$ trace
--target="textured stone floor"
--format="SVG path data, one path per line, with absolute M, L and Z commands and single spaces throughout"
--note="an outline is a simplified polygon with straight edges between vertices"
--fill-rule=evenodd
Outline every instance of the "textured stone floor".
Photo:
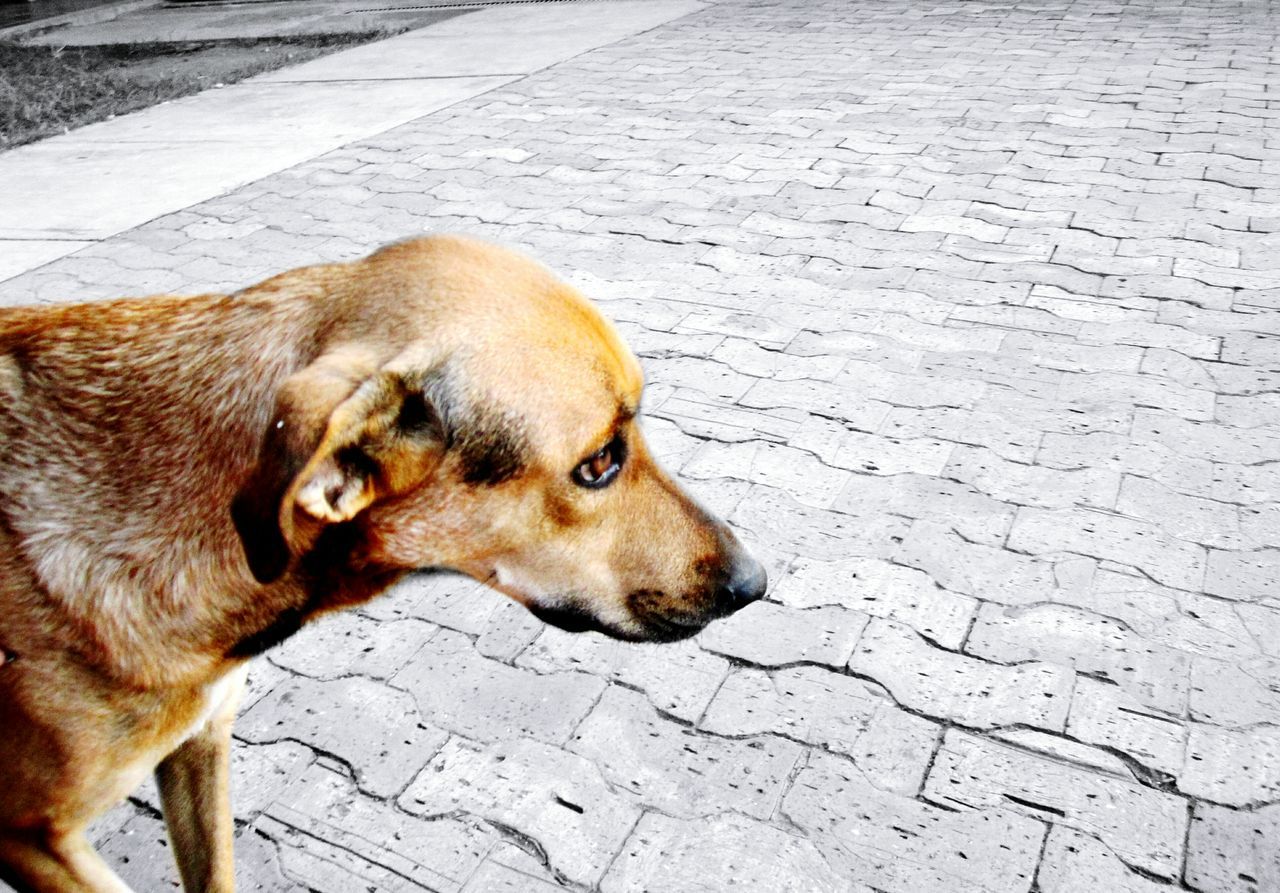
M 447 579 L 416 580 L 363 610 L 320 623 L 259 662 L 236 732 L 241 888 L 266 891 L 877 891 L 901 893 L 1258 893 L 1280 891 L 1280 105 L 1279 9 L 1269 0 L 726 2 L 558 66 L 127 233 L 0 286 L 5 302 L 237 287 L 295 264 L 360 256 L 377 243 L 425 231 L 459 229 L 528 248 L 599 300 L 645 360 L 649 434 L 663 460 L 767 558 L 775 584 L 769 599 L 683 645 L 644 648 L 548 630 L 501 597 Z M 106 855 L 140 891 L 174 884 L 153 797 L 145 791 L 96 828 Z

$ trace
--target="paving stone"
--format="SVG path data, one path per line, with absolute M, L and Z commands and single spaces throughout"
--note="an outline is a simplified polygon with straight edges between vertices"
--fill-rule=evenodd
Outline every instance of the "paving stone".
M 997 329 L 982 327 L 958 327 L 933 324 L 906 316 L 892 315 L 884 318 L 875 330 L 889 336 L 896 341 L 915 347 L 931 351 L 988 353 L 997 351 L 1006 338 L 1006 333 Z M 929 294 L 925 293 L 921 296 L 926 300 L 930 299 Z M 953 311 L 948 317 L 956 318 Z
M 844 421 L 861 430 L 875 430 L 892 408 L 886 400 L 887 395 L 873 394 L 862 395 L 850 392 L 849 388 L 833 382 L 803 380 L 785 381 L 767 379 L 757 381 L 738 402 L 745 407 L 761 409 L 798 408 Z
M 1095 893 L 1102 890 L 1111 893 L 1162 893 L 1169 889 L 1167 885 L 1160 883 L 1134 871 L 1103 842 L 1094 836 L 1077 832 L 1061 825 L 1054 825 L 1050 829 L 1044 854 L 1036 876 L 1040 890 L 1044 893 Z
M 280 863 L 279 853 L 273 843 L 249 828 L 236 835 L 235 844 L 236 868 L 236 889 L 245 893 L 308 893 L 307 888 L 286 876 Z
M 692 723 L 701 715 L 729 673 L 730 661 L 702 650 L 694 640 L 677 643 L 657 645 L 621 642 L 593 634 L 573 634 L 547 627 L 535 643 L 519 656 L 516 664 L 544 674 L 567 671 L 584 672 L 618 682 L 645 692 L 655 708 Z
M 716 360 L 727 364 L 739 372 L 760 378 L 831 380 L 845 363 L 844 357 L 829 355 L 802 356 L 764 348 L 749 340 L 729 337 L 723 340 L 714 350 L 704 352 Z
M 1014 517 L 1015 507 L 979 492 L 973 487 L 947 479 L 915 474 L 901 474 L 886 477 L 863 475 L 852 477 L 834 504 L 835 510 L 855 515 L 864 515 L 870 513 L 900 515 L 949 525 L 967 539 L 984 544 L 998 544 L 1004 541 Z
M 971 485 L 982 492 L 1009 503 L 1054 508 L 1088 505 L 1107 509 L 1114 505 L 1120 485 L 1120 476 L 1116 473 L 1100 469 L 1082 468 L 1066 471 L 1007 461 L 991 451 L 960 446 L 954 451 L 943 472 L 945 476 Z
M 1280 408 L 1280 401 L 1274 393 L 1251 395 L 1219 395 L 1216 400 L 1214 418 L 1221 423 L 1234 427 L 1243 428 L 1266 427 L 1273 423 Z
M 1071 556 L 1053 560 L 1030 557 L 1003 549 L 972 542 L 950 527 L 925 521 L 918 521 L 913 524 L 893 558 L 895 562 L 923 571 L 944 589 L 987 601 L 1010 605 L 1032 604 L 1057 598 L 1063 589 L 1077 590 L 1088 585 L 1093 560 Z
M 729 408 L 709 402 L 701 394 L 676 388 L 664 399 L 659 399 L 660 389 L 651 389 L 645 392 L 653 407 L 652 414 L 671 420 L 689 435 L 728 442 L 767 439 L 775 441 L 785 440 L 797 427 L 807 413 L 785 405 L 763 409 L 741 408 Z
M 367 887 L 401 893 L 425 889 L 458 892 L 499 837 L 498 833 L 461 817 L 441 816 L 421 819 L 398 810 L 390 804 L 361 797 L 344 776 L 315 765 L 300 778 L 288 797 L 272 805 L 252 826 L 253 833 L 275 844 L 280 872 L 306 889 L 329 893 L 345 893 Z
M 512 600 L 501 599 L 489 616 L 484 632 L 475 641 L 476 651 L 482 656 L 508 664 L 540 635 L 545 627 L 544 623 L 536 618 L 528 609 Z
M 833 380 L 832 385 L 843 388 L 847 399 L 860 396 L 898 406 L 928 407 L 941 405 L 972 408 L 988 390 L 984 382 L 954 379 L 941 379 L 886 370 L 875 364 L 851 360 Z
M 1179 775 L 1183 766 L 1187 733 L 1181 718 L 1156 711 L 1115 685 L 1086 677 L 1078 679 L 1066 728 L 1069 735 L 1085 743 L 1115 749 L 1131 756 L 1144 766 L 1172 777 Z
M 1158 408 L 1188 419 L 1205 421 L 1214 419 L 1216 397 L 1212 391 L 1188 387 L 1148 375 L 1129 376 L 1110 373 L 1069 374 L 1063 381 L 1059 391 L 1059 399 L 1074 404 L 1087 404 L 1100 401 L 1113 401 Z
M 1035 459 L 1036 463 L 1063 469 L 1089 468 L 1110 469 L 1152 479 L 1177 492 L 1212 498 L 1217 473 L 1213 462 L 1206 458 L 1195 458 L 1183 455 L 1160 444 L 1136 442 L 1125 435 L 1108 432 L 1091 432 L 1084 435 L 1049 433 L 1044 436 Z
M 1110 343 L 1100 345 L 1082 344 L 1072 340 L 1039 334 L 1018 332 L 1008 335 L 1002 344 L 1001 353 L 1047 368 L 1068 372 L 1102 370 L 1121 372 L 1138 372 L 1143 354 L 1141 347 Z
M 1193 723 L 1190 727 L 1185 767 L 1180 780 L 1180 788 L 1189 795 L 1220 804 L 1241 807 L 1275 802 L 1280 796 L 1280 728 L 1273 726 L 1258 726 L 1240 730 Z
M 463 889 L 463 893 L 552 893 L 564 889 L 562 885 L 505 865 L 489 858 L 480 866 Z
M 101 855 L 116 867 L 121 879 L 133 889 L 154 890 L 181 889 L 178 872 L 171 853 L 165 825 L 161 819 L 153 814 L 139 814 L 132 817 L 104 843 L 98 847 Z
M 230 761 L 230 785 L 233 815 L 238 823 L 249 823 L 297 780 L 317 760 L 317 753 L 307 746 L 290 740 L 260 745 L 248 743 L 238 735 L 233 743 Z M 161 812 L 161 802 L 154 778 L 148 778 L 131 796 L 129 801 L 109 813 L 95 825 L 91 838 L 95 843 L 110 836 L 132 815 L 134 803 L 141 804 L 155 813 Z M 110 821 L 120 813 L 113 826 Z
M 850 757 L 879 788 L 910 795 L 918 791 L 942 730 L 938 725 L 899 709 L 883 689 L 868 682 L 813 667 L 798 667 L 771 672 L 739 667 L 728 677 L 698 725 L 714 733 L 735 737 L 771 733 L 814 744 Z
M 1065 727 L 1074 681 L 1074 673 L 1049 664 L 1026 663 L 1008 667 L 936 648 L 908 627 L 878 618 L 870 623 L 848 665 L 853 672 L 879 682 L 904 708 L 976 728 L 1021 724 L 1060 731 Z
M 1112 567 L 1098 570 L 1087 589 L 1058 590 L 1054 600 L 1121 621 L 1136 633 L 1158 644 L 1191 654 L 1245 660 L 1268 652 L 1258 631 L 1269 628 L 1271 609 L 1261 605 L 1238 604 L 1218 598 L 1163 587 L 1146 577 L 1127 570 Z
M 649 812 L 635 828 L 627 845 L 600 885 L 603 893 L 635 893 L 654 890 L 686 890 L 710 893 L 714 889 L 730 888 L 751 893 L 869 893 L 869 888 L 851 885 L 847 878 L 833 869 L 813 843 L 766 823 L 731 813 L 690 821 Z
M 1273 844 L 1280 836 L 1280 806 L 1270 805 L 1249 813 L 1204 803 L 1197 803 L 1193 810 L 1188 839 L 1188 851 L 1185 875 L 1188 885 L 1195 890 L 1228 893 L 1259 893 L 1280 887 L 1280 849 Z
M 1125 862 L 1167 879 L 1179 874 L 1188 819 L 1184 800 L 1125 779 L 1104 776 L 1072 765 L 1049 760 L 961 732 L 947 732 L 925 786 L 924 797 L 954 808 L 1008 809 L 1097 836 Z
M 463 813 L 516 829 L 536 840 L 556 872 L 573 882 L 590 886 L 598 882 L 642 812 L 636 805 L 611 791 L 590 761 L 551 746 L 528 740 L 506 741 L 481 750 L 453 738 L 421 771 L 396 802 L 410 814 L 431 817 Z
M 935 475 L 940 473 L 953 449 L 953 444 L 929 438 L 898 439 L 854 430 L 834 420 L 810 415 L 789 439 L 793 446 L 813 453 L 828 465 L 864 473 L 890 475 L 910 472 Z M 839 484 L 842 488 L 849 479 L 848 475 Z
M 435 625 L 414 619 L 384 622 L 353 611 L 328 615 L 307 626 L 296 635 L 269 653 L 269 660 L 279 666 L 300 674 L 320 679 L 334 679 L 345 676 L 359 675 L 377 679 L 388 679 L 421 648 L 427 644 L 438 629 Z
M 667 383 L 697 392 L 717 402 L 734 402 L 750 390 L 760 380 L 737 372 L 725 364 L 695 357 L 671 357 L 667 358 L 649 358 L 645 364 L 646 373 L 653 383 Z
M 832 466 L 810 452 L 778 444 L 756 441 L 741 443 L 723 443 L 711 441 L 700 446 L 681 468 L 681 474 L 694 479 L 735 478 L 776 488 L 784 491 L 803 504 L 827 509 L 852 476 L 848 472 Z
M 843 511 L 829 511 L 803 506 L 781 491 L 754 485 L 729 516 L 732 524 L 790 551 L 801 552 L 828 560 L 852 557 L 886 556 L 894 550 L 911 523 L 905 519 L 878 513 L 871 506 L 866 513 L 853 514 L 850 507 Z
M 911 798 L 876 790 L 853 764 L 834 756 L 815 752 L 795 779 L 782 804 L 782 813 L 805 833 L 832 866 L 845 877 L 876 889 L 901 893 L 917 890 L 946 890 L 961 893 L 1021 893 L 1029 888 L 1045 833 L 1044 825 L 1003 808 L 946 810 Z
M 826 606 L 798 609 L 768 601 L 761 601 L 706 628 L 697 639 L 704 649 L 742 661 L 764 666 L 777 666 L 800 662 L 824 664 L 841 668 L 848 659 L 868 621 L 866 616 L 839 606 Z
M 1193 456 L 1211 457 L 1216 463 L 1256 464 L 1273 460 L 1280 452 L 1280 432 L 1269 429 L 1246 430 L 1217 423 L 1198 423 L 1153 410 L 1139 410 L 1133 414 L 1132 440 L 1160 444 L 1175 452 Z
M 1261 512 L 1270 512 L 1273 504 L 1280 500 L 1280 465 L 1266 463 L 1254 466 L 1219 464 L 1213 465 L 1213 479 L 1207 489 L 1206 497 L 1240 505 L 1242 522 Z M 1270 545 L 1270 536 L 1264 533 L 1254 521 L 1251 525 L 1253 529 L 1251 538 L 1263 545 Z
M 1206 555 L 1204 549 L 1168 534 L 1158 526 L 1103 512 L 1081 509 L 1052 510 L 1025 507 L 1019 510 L 1008 539 L 1009 548 L 1034 554 L 1072 552 L 1138 568 L 1159 582 L 1182 589 L 1199 590 L 1205 578 Z
M 1125 476 L 1115 507 L 1120 514 L 1157 523 L 1175 537 L 1210 546 L 1232 548 L 1241 546 L 1240 514 L 1237 507 L 1226 503 L 1182 494 L 1158 482 L 1137 477 Z
M 554 744 L 563 743 L 599 697 L 607 684 L 597 678 L 580 673 L 554 673 L 544 675 L 516 668 L 482 657 L 465 636 L 446 630 L 436 636 L 432 648 L 421 652 L 393 678 L 392 684 L 413 696 L 423 716 L 430 717 L 432 724 L 480 741 L 497 741 L 517 734 Z
M 1017 358 L 998 355 L 977 353 L 957 354 L 928 353 L 921 358 L 920 371 L 942 377 L 954 376 L 977 379 L 992 384 L 1012 389 L 1029 396 L 1042 399 L 1052 399 L 1059 389 L 1064 373 L 1032 364 Z
M 970 411 L 949 407 L 936 407 L 924 409 L 895 407 L 884 420 L 880 430 L 891 438 L 906 438 L 925 437 L 988 448 L 1009 461 L 1029 463 L 1033 460 L 1042 435 L 1038 429 L 1015 424 L 1001 415 L 979 411 Z
M 1129 777 L 1135 774 L 1128 768 L 1133 764 L 1120 757 L 1117 752 L 1079 741 L 1060 733 L 1017 727 L 991 731 L 990 737 L 1020 750 L 1039 755 L 1045 758 L 1078 765 L 1087 769 L 1117 776 Z
M 771 736 L 729 739 L 710 736 L 658 716 L 639 693 L 614 686 L 609 689 L 573 736 L 568 749 L 594 762 L 608 784 L 628 792 L 643 803 L 674 817 L 691 818 L 731 810 L 766 821 L 771 815 L 803 750 L 795 743 Z
M 1080 434 L 1097 431 L 1127 431 L 1131 425 L 1134 412 L 1132 405 L 1120 402 L 1096 403 L 1085 406 L 1071 406 L 1030 396 L 1006 389 L 992 394 L 984 403 L 983 410 L 1005 417 L 1011 423 L 1043 432 Z
M 240 717 L 235 727 L 237 735 L 262 744 L 291 738 L 342 758 L 354 771 L 361 789 L 377 796 L 390 796 L 400 791 L 420 766 L 446 742 L 447 734 L 430 724 L 435 718 L 429 713 L 420 713 L 409 694 L 367 679 L 356 677 L 327 681 L 298 678 L 279 686 Z
M 246 711 L 259 700 L 275 688 L 292 678 L 292 674 L 284 670 L 267 660 L 250 661 L 245 688 L 239 706 L 240 713 Z
M 1190 656 L 1149 642 L 1117 620 L 1066 606 L 1036 605 L 1025 607 L 1003 607 L 992 605 L 981 608 L 965 646 L 968 652 L 992 660 L 1011 663 L 1036 659 L 1071 668 L 1111 681 L 1141 703 L 1172 716 L 1182 716 L 1188 697 Z
M 904 623 L 947 648 L 959 648 L 977 608 L 976 599 L 943 589 L 922 571 L 878 559 L 854 558 L 837 561 L 820 561 L 800 556 L 786 574 L 772 585 L 771 597 L 787 606 L 804 609 L 833 605 L 849 608 L 861 613 Z
M 381 622 L 406 618 L 416 618 L 454 630 L 478 636 L 487 629 L 490 616 L 500 608 L 505 597 L 472 580 L 454 575 L 423 574 L 410 576 L 391 590 L 388 594 L 366 604 L 359 609 L 360 613 Z
M 1204 591 L 1210 594 L 1234 600 L 1255 601 L 1274 596 L 1280 576 L 1280 550 L 1262 550 L 1246 552 L 1231 552 L 1210 550 L 1204 585 Z
M 1214 725 L 1246 728 L 1257 724 L 1280 725 L 1280 661 L 1259 657 L 1234 661 L 1217 660 L 1207 657 L 1198 657 L 1192 663 L 1190 701 L 1190 718 Z

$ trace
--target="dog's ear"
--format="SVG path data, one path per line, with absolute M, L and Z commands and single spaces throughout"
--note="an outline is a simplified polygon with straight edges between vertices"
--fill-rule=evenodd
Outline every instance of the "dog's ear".
M 263 583 L 276 580 L 287 570 L 299 544 L 295 542 L 295 512 L 300 512 L 322 524 L 349 521 L 379 498 L 404 492 L 421 482 L 439 462 L 447 442 L 441 412 L 423 388 L 423 376 L 388 367 L 381 367 L 359 351 L 345 350 L 326 355 L 288 379 L 277 396 L 275 412 L 262 441 L 257 464 L 232 503 L 232 516 L 254 578 Z

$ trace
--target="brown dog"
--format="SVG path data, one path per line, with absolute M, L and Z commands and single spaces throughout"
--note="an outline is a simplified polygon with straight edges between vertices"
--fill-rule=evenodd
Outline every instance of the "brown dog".
M 0 311 L 0 761 L 0 876 L 23 891 L 119 891 L 127 889 L 86 843 L 83 828 L 155 770 L 181 876 L 188 891 L 232 891 L 232 824 L 227 792 L 230 729 L 248 659 L 288 636 L 314 615 L 369 599 L 414 568 L 447 568 L 488 583 L 556 625 L 637 640 L 677 640 L 764 594 L 765 574 L 725 527 L 684 496 L 650 459 L 635 422 L 642 382 L 637 362 L 594 308 L 538 265 L 506 250 L 461 238 L 437 237 L 394 245 L 358 262 L 294 270 L 239 293 Z

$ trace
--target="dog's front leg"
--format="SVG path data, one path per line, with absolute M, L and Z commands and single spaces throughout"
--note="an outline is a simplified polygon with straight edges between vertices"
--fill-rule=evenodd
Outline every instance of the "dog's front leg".
M 94 851 L 81 832 L 54 835 L 41 833 L 0 832 L 0 877 L 21 893 L 132 893 Z
M 233 827 L 229 793 L 229 767 L 231 727 L 245 674 L 239 672 L 209 721 L 162 761 L 156 769 L 164 816 L 185 891 L 189 893 L 230 893 L 234 892 Z

